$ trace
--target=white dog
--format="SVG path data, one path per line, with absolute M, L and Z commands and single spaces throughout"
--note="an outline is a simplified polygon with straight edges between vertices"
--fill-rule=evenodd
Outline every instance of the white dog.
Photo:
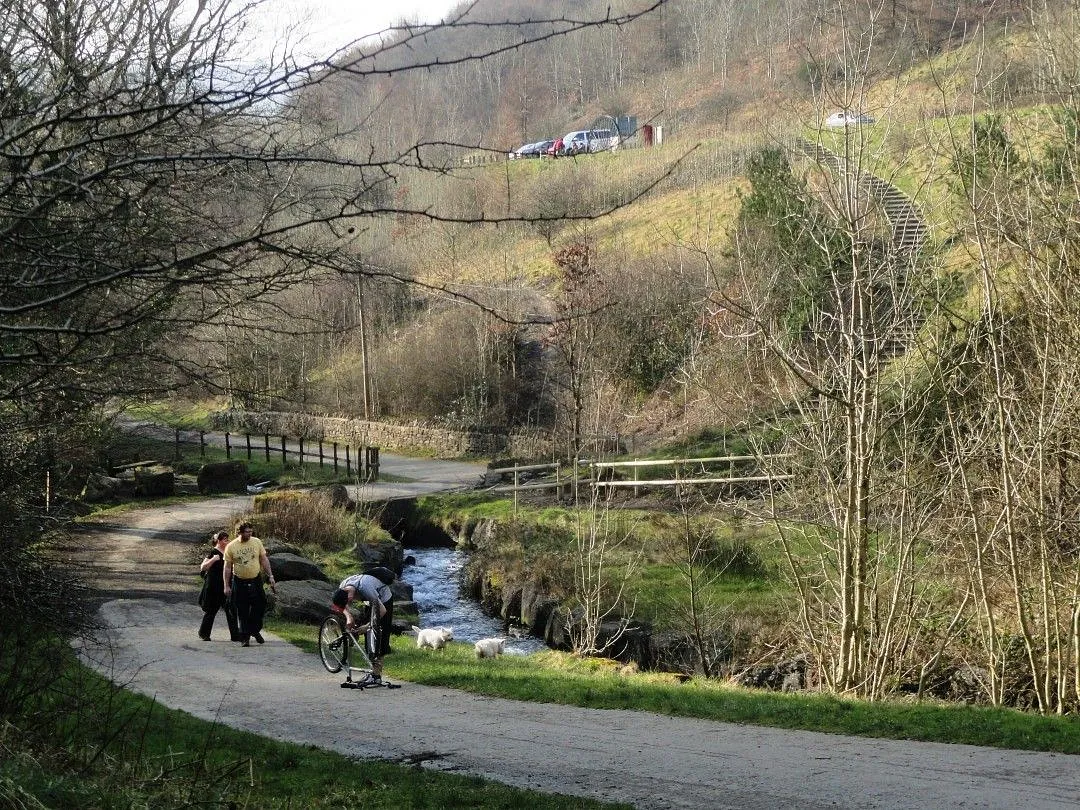
M 429 647 L 434 650 L 442 649 L 448 641 L 453 640 L 453 629 L 445 627 L 427 628 L 422 629 L 415 626 L 411 626 L 417 635 L 417 648 Z
M 487 638 L 476 641 L 474 645 L 475 654 L 477 658 L 494 658 L 503 653 L 506 638 Z

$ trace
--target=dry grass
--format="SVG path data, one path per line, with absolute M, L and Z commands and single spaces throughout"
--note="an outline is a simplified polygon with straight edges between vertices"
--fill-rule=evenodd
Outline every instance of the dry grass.
M 253 514 L 250 518 L 260 536 L 276 538 L 295 545 L 303 546 L 312 545 L 330 551 L 348 547 L 358 542 L 369 542 L 387 539 L 384 533 L 353 513 L 333 507 L 330 497 L 326 494 L 287 490 L 259 495 L 254 499 Z

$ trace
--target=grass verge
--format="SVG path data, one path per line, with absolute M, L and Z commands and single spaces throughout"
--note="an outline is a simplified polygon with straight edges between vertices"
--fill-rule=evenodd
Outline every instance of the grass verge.
M 621 674 L 618 663 L 600 659 L 582 659 L 566 653 L 547 651 L 527 656 L 505 656 L 493 661 L 475 659 L 471 645 L 452 642 L 442 651 L 418 650 L 410 636 L 394 639 L 394 653 L 386 659 L 387 675 L 416 683 L 454 688 L 479 694 L 524 701 L 570 705 L 601 709 L 628 709 L 724 722 L 880 738 L 968 744 L 1010 749 L 1080 754 L 1080 717 L 1039 716 L 1009 709 L 900 702 L 868 702 L 815 694 L 782 694 L 744 689 L 698 678 L 681 684 L 674 676 L 656 673 Z M 270 630 L 316 656 L 315 627 L 272 619 Z

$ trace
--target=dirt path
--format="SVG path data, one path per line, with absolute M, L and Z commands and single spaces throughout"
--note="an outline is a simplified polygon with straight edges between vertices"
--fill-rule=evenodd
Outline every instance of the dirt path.
M 195 637 L 201 611 L 195 604 L 194 546 L 250 501 L 244 497 L 147 510 L 80 538 L 73 555 L 87 562 L 87 574 L 103 589 L 100 616 L 107 630 L 97 642 L 83 644 L 84 655 L 100 670 L 171 707 L 274 738 L 319 746 L 357 757 L 378 757 L 478 775 L 521 787 L 629 802 L 641 808 L 1028 808 L 1080 808 L 1080 757 L 951 745 L 853 738 L 665 717 L 641 712 L 601 710 L 515 702 L 411 684 L 397 690 L 341 690 L 340 677 L 327 674 L 317 659 L 268 634 L 266 645 L 243 648 L 220 639 L 206 644 Z M 353 720 L 368 709 L 384 721 L 357 734 Z

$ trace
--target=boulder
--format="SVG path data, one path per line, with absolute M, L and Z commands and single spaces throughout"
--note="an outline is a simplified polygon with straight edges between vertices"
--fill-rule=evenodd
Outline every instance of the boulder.
M 277 595 L 268 589 L 267 593 L 268 603 L 274 615 L 285 619 L 316 624 L 320 623 L 328 614 L 335 586 L 318 580 L 294 580 L 277 583 Z
M 502 591 L 502 601 L 499 616 L 507 622 L 515 622 L 521 619 L 522 598 L 523 590 L 522 586 L 507 586 Z
M 395 599 L 395 604 L 401 604 L 405 602 L 411 602 L 413 599 L 413 585 L 398 579 L 390 587 Z
M 281 554 L 290 554 L 298 556 L 303 556 L 303 552 L 299 547 L 277 538 L 262 538 L 264 547 L 268 555 Z
M 205 494 L 228 493 L 246 493 L 247 481 L 247 465 L 245 461 L 239 460 L 209 463 L 203 465 L 198 472 L 197 482 L 200 493 Z
M 568 618 L 565 611 L 556 607 L 552 609 L 548 617 L 543 637 L 547 645 L 555 649 L 568 650 L 572 646 L 570 636 Z
M 736 682 L 742 686 L 775 690 L 790 691 L 793 685 L 797 684 L 800 689 L 805 686 L 808 663 L 808 659 L 802 655 L 772 664 L 765 664 L 752 667 L 739 674 L 736 678 Z M 788 678 L 794 674 L 798 678 Z
M 330 581 L 323 571 L 312 561 L 304 557 L 291 553 L 279 552 L 272 554 L 268 554 L 270 565 L 275 577 L 279 582 L 301 580 L 316 580 L 324 582 Z
M 353 550 L 354 555 L 362 566 L 375 565 L 385 566 L 396 572 L 400 572 L 403 566 L 404 556 L 404 550 L 400 543 L 393 541 L 374 543 L 358 543 Z
M 560 612 L 559 601 L 552 599 L 539 599 L 535 604 L 535 609 L 533 621 L 531 623 L 527 623 L 532 634 L 538 637 L 546 639 L 548 626 L 551 620 L 552 615 Z
M 101 474 L 90 474 L 80 495 L 81 499 L 87 502 L 97 502 L 112 499 L 120 494 L 123 484 L 120 479 Z
M 631 624 L 622 619 L 609 619 L 602 622 L 597 634 L 597 646 L 605 650 L 604 655 L 623 663 L 633 662 L 642 668 L 648 668 L 650 663 L 650 633 L 648 629 L 638 624 Z
M 173 495 L 175 491 L 175 482 L 174 471 L 168 467 L 155 465 L 134 470 L 135 490 L 137 494 L 153 497 L 165 497 Z

